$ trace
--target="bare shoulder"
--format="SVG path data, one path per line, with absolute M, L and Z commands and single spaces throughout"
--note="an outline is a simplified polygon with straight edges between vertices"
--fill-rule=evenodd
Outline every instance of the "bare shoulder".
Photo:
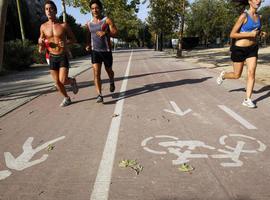
M 245 20 L 247 18 L 247 14 L 248 13 L 244 12 L 239 16 L 239 20 Z
M 67 28 L 69 27 L 68 23 L 64 22 L 62 23 L 60 23 L 62 27 Z
M 106 19 L 106 23 L 109 24 L 113 24 L 113 22 L 111 18 L 107 17 Z
M 41 24 L 40 29 L 42 29 L 46 28 L 48 22 L 44 22 L 46 23 Z

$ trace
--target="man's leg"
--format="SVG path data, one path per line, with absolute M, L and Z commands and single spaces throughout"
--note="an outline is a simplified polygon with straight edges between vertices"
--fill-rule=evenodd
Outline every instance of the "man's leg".
M 95 87 L 96 91 L 98 95 L 97 99 L 97 103 L 103 102 L 102 92 L 101 89 L 102 85 L 101 78 L 101 63 L 94 63 L 93 66 L 94 79 Z
M 110 92 L 114 92 L 115 91 L 114 76 L 114 71 L 112 69 L 113 61 L 112 52 L 107 52 L 103 54 L 103 59 L 105 67 L 105 69 L 109 77 L 110 83 Z
M 51 75 L 54 81 L 56 86 L 59 91 L 64 97 L 68 97 L 67 93 L 65 89 L 64 85 L 60 80 L 59 72 L 60 70 L 59 71 L 55 70 L 50 70 Z
M 114 92 L 115 91 L 114 76 L 114 70 L 113 72 L 112 67 L 105 67 L 105 69 L 109 77 L 110 83 L 110 92 Z
M 59 76 L 60 82 L 64 85 L 71 85 L 73 93 L 76 94 L 77 94 L 79 89 L 77 85 L 76 79 L 74 78 L 72 78 L 68 77 L 69 69 L 65 67 L 61 67 L 59 70 Z

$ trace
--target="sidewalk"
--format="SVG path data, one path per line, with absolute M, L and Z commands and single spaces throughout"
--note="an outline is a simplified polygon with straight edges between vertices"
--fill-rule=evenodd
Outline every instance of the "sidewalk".
M 51 92 L 55 90 L 54 84 L 50 75 L 48 66 L 45 64 L 43 65 L 32 65 L 28 70 L 20 72 L 13 73 L 5 76 L 2 76 L 0 80 L 0 117 L 1 117 L 15 109 L 20 106 L 28 102 L 42 94 Z M 69 72 L 69 76 L 76 76 L 85 71 L 90 69 L 91 66 L 90 61 L 90 57 L 82 57 L 84 58 L 75 59 L 70 61 L 71 66 Z
M 25 71 L 12 74 L 0 77 L 0 117 L 1 117 L 22 105 L 28 102 L 42 94 L 51 92 L 55 90 L 47 65 L 33 65 L 31 68 Z M 228 71 L 232 70 L 232 63 L 230 59 L 230 54 L 229 47 L 224 48 L 216 48 L 199 50 L 185 51 L 183 52 L 184 58 L 180 58 L 184 61 L 189 62 L 196 63 L 201 66 L 208 68 Z M 266 85 L 270 85 L 270 72 L 269 68 L 270 60 L 270 47 L 269 47 L 259 49 L 259 57 L 256 75 L 256 81 L 260 82 Z M 90 57 L 84 57 L 70 61 L 71 66 L 69 74 L 71 76 L 76 76 L 85 71 L 90 69 Z M 246 67 L 243 73 L 243 78 L 246 79 Z M 170 54 L 176 54 L 172 52 L 169 51 Z
M 203 67 L 210 68 L 216 68 L 221 71 L 223 70 L 228 71 L 233 71 L 232 62 L 230 58 L 230 54 L 229 47 L 224 47 L 226 48 L 215 48 L 199 50 L 183 51 L 183 57 L 184 55 L 183 61 L 195 63 L 197 63 Z M 256 71 L 256 81 L 259 81 L 258 82 L 266 85 L 270 85 L 270 72 L 269 68 L 270 60 L 270 46 L 268 47 L 260 48 L 259 50 L 259 54 L 258 65 Z M 246 80 L 246 66 L 244 69 L 242 78 Z

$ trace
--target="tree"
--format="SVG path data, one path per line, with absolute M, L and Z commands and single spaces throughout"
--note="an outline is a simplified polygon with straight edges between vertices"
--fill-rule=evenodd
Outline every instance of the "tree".
M 6 18 L 7 8 L 8 4 L 8 0 L 0 0 L 0 73 L 3 69 L 3 64 L 2 66 L 3 61 L 3 57 L 4 41 L 5 28 Z
M 267 33 L 268 33 L 267 37 L 269 41 L 270 35 L 269 37 L 270 29 L 270 25 L 269 27 L 270 21 L 270 6 L 267 6 L 262 8 L 259 11 L 259 13 L 262 17 L 262 22 L 263 28 L 262 30 L 266 32 Z
M 157 39 L 156 43 L 159 44 L 158 47 L 159 50 L 162 50 L 163 40 L 163 36 L 167 34 L 172 34 L 175 30 L 179 29 L 179 24 L 182 10 L 182 6 L 181 5 L 182 1 L 176 0 L 150 0 L 149 2 L 149 6 L 151 9 L 148 16 L 147 21 L 153 32 L 157 35 Z M 160 38 L 161 42 L 157 42 Z
M 187 27 L 186 33 L 190 36 L 195 36 L 200 38 L 204 43 L 207 46 L 209 42 L 214 41 L 218 37 L 222 39 L 227 35 L 228 36 L 235 21 L 238 14 L 236 10 L 232 8 L 232 5 L 228 1 L 224 0 L 196 0 L 190 7 L 190 11 L 188 12 L 186 21 Z
M 114 22 L 116 25 L 118 29 L 118 38 L 126 42 L 138 41 L 139 22 L 137 17 L 136 14 L 138 12 L 138 8 L 140 1 L 138 0 L 104 0 L 103 3 L 104 10 L 104 14 L 111 18 Z M 66 0 L 67 5 L 81 8 L 81 12 L 86 13 L 90 12 L 89 4 L 89 0 Z
M 182 0 L 181 13 L 181 22 L 179 34 L 178 43 L 177 53 L 177 57 L 182 57 L 183 40 L 184 31 L 185 17 L 186 4 L 185 0 Z

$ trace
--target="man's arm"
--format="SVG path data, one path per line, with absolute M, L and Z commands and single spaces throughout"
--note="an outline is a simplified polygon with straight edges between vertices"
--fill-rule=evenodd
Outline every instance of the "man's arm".
M 43 27 L 45 26 L 41 25 L 40 30 L 40 36 L 38 40 L 39 49 L 38 47 L 39 54 L 40 52 L 41 54 L 43 50 L 44 51 L 45 50 L 45 46 L 44 41 L 46 37 L 45 36 L 45 35 L 43 31 Z
M 110 29 L 109 33 L 110 37 L 117 37 L 118 31 L 115 25 L 111 19 L 109 17 L 108 19 L 107 17 L 106 22 L 109 26 L 109 31 Z
M 87 24 L 85 25 L 86 31 L 86 48 L 85 46 L 86 51 L 91 51 L 91 35 L 88 25 Z

